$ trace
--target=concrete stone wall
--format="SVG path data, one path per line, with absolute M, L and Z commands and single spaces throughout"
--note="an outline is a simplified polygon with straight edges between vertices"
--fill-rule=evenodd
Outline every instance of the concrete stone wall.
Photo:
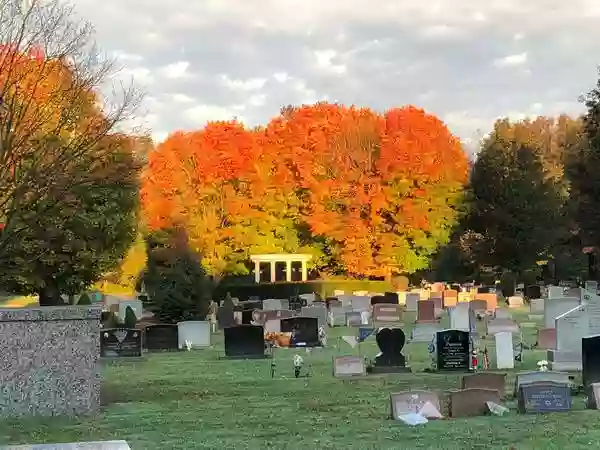
M 0 308 L 0 417 L 75 415 L 93 414 L 100 407 L 100 342 L 99 338 L 101 306 L 59 306 L 11 309 Z

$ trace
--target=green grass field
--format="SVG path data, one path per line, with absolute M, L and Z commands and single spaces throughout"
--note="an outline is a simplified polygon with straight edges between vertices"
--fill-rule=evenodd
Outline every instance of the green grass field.
M 375 375 L 349 381 L 332 378 L 332 356 L 359 353 L 336 337 L 354 332 L 350 329 L 337 328 L 329 331 L 328 349 L 315 350 L 309 354 L 298 351 L 312 367 L 311 378 L 294 379 L 292 359 L 297 350 L 283 349 L 275 351 L 276 373 L 273 379 L 270 375 L 270 360 L 229 361 L 218 359 L 223 348 L 220 336 L 215 336 L 215 348 L 188 352 L 151 354 L 143 360 L 105 364 L 103 368 L 103 408 L 99 416 L 75 421 L 60 418 L 23 420 L 0 423 L 0 444 L 48 443 L 119 439 L 127 440 L 134 450 L 185 449 L 507 449 L 594 449 L 600 445 L 600 412 L 584 410 L 582 397 L 575 397 L 573 412 L 542 415 L 517 415 L 513 399 L 505 401 L 511 412 L 503 417 L 481 417 L 469 419 L 444 419 L 413 428 L 389 420 L 389 393 L 412 388 L 436 390 L 441 393 L 459 386 L 461 375 L 431 374 L 421 371 L 430 364 L 426 344 L 407 344 L 405 351 L 413 370 L 413 374 Z M 517 371 L 535 368 L 536 362 L 546 356 L 544 351 L 529 350 Z M 377 347 L 373 338 L 361 345 L 360 353 L 375 357 Z M 524 328 L 526 342 L 534 343 L 534 329 Z M 493 341 L 486 341 L 491 352 L 490 361 L 494 365 Z M 512 375 L 506 393 L 512 392 Z M 411 314 L 405 322 L 411 323 Z

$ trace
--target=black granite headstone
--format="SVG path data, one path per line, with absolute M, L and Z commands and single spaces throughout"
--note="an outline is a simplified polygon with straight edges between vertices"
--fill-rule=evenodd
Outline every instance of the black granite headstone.
M 468 331 L 450 329 L 438 332 L 436 333 L 437 370 L 442 371 L 469 371 L 471 354 L 470 335 Z
M 406 363 L 405 356 L 401 354 L 406 341 L 406 338 L 403 329 L 398 328 L 381 328 L 376 335 L 376 341 L 381 353 L 375 359 L 374 366 L 395 367 L 405 367 Z
M 584 337 L 582 340 L 582 376 L 583 386 L 586 388 L 593 383 L 600 382 L 600 335 L 596 335 L 594 336 Z
M 217 320 L 219 328 L 222 329 L 229 327 L 235 326 L 234 309 L 233 305 L 224 305 L 218 308 L 217 315 Z
M 370 300 L 370 304 L 372 305 L 389 303 L 385 296 L 382 296 L 378 295 L 376 296 L 372 296 Z
M 518 396 L 518 410 L 522 413 L 539 413 L 569 411 L 571 407 L 571 394 L 569 385 L 550 381 L 541 381 L 537 382 L 526 383 L 520 385 Z
M 252 325 L 240 325 L 238 326 L 228 327 L 224 329 L 224 338 L 225 356 L 235 358 L 261 358 L 265 356 L 264 329 L 262 326 Z
M 178 326 L 173 324 L 157 324 L 145 327 L 144 334 L 144 348 L 148 350 L 179 350 Z
M 530 285 L 528 286 L 527 286 L 524 293 L 525 293 L 525 297 L 531 299 L 537 299 L 542 297 L 541 292 L 541 286 L 537 285 Z
M 320 346 L 318 327 L 318 319 L 313 317 L 294 317 L 292 318 L 282 319 L 280 327 L 282 333 L 292 333 L 290 341 L 290 347 L 316 347 Z
M 384 296 L 389 304 L 399 304 L 399 297 L 397 293 L 393 292 L 385 292 Z
M 130 357 L 142 357 L 142 331 L 137 329 L 117 328 L 113 329 L 104 329 L 100 331 L 100 353 L 101 357 L 113 358 Z

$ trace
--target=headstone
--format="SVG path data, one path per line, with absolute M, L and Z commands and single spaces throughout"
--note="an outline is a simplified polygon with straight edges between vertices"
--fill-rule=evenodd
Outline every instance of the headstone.
M 442 330 L 441 326 L 437 323 L 418 323 L 414 325 L 411 334 L 411 342 L 418 343 L 420 342 L 425 343 L 431 343 L 434 337 L 437 332 Z
M 537 335 L 537 348 L 547 350 L 552 349 L 556 349 L 556 328 L 543 328 L 538 330 Z
M 454 307 L 457 303 L 458 292 L 457 291 L 452 289 L 448 289 L 443 292 L 443 304 L 444 308 Z
M 397 304 L 386 304 L 382 303 L 373 305 L 372 320 L 375 327 L 388 325 L 392 325 L 401 326 L 402 322 L 403 307 Z
M 530 312 L 534 314 L 539 314 L 544 312 L 544 299 L 542 298 L 531 298 L 530 301 Z
M 531 299 L 536 299 L 541 297 L 541 286 L 537 285 L 530 285 L 528 286 L 527 286 L 524 293 L 526 298 Z
M 519 389 L 522 384 L 527 384 L 535 382 L 546 382 L 546 381 L 569 385 L 570 382 L 569 377 L 569 373 L 565 372 L 545 371 L 547 372 L 537 371 L 531 371 L 527 372 L 518 372 L 515 379 L 514 391 L 513 393 L 516 398 Z
M 484 300 L 480 299 L 476 299 L 469 302 L 470 309 L 477 313 L 479 312 L 484 314 L 487 310 L 487 302 Z
M 156 324 L 147 326 L 144 329 L 144 349 L 151 351 L 154 350 L 176 350 L 179 348 L 178 343 L 178 329 L 177 325 L 171 324 Z
M 420 298 L 419 294 L 411 292 L 406 294 L 406 311 L 412 312 L 416 312 L 418 307 L 418 305 Z
M 406 365 L 406 358 L 402 354 L 402 350 L 405 344 L 406 340 L 405 334 L 401 328 L 381 328 L 376 335 L 376 341 L 381 353 L 375 358 L 374 363 L 370 370 L 374 373 L 385 373 L 408 372 L 411 370 Z
M 264 329 L 262 326 L 254 325 L 238 325 L 240 326 L 229 327 L 224 329 L 224 338 L 225 356 L 232 358 L 261 358 L 265 356 Z
M 210 347 L 211 343 L 211 329 L 210 322 L 206 321 L 184 321 L 178 323 L 178 334 L 179 348 L 186 348 L 186 340 L 191 344 L 192 348 L 203 348 Z
M 595 294 L 598 292 L 598 282 L 596 281 L 586 281 L 584 286 L 585 290 L 589 291 Z
M 475 297 L 476 300 L 481 300 L 485 301 L 487 306 L 486 309 L 488 311 L 494 311 L 497 307 L 498 300 L 498 296 L 496 293 L 488 292 L 486 293 L 477 293 Z
M 141 330 L 136 329 L 116 328 L 114 329 L 102 329 L 100 332 L 100 353 L 101 357 L 110 358 L 133 357 L 142 357 L 142 334 Z
M 421 300 L 418 302 L 417 315 L 417 322 L 419 323 L 436 322 L 437 320 L 435 314 L 435 302 L 432 300 Z
M 500 332 L 510 332 L 515 334 L 520 332 L 518 325 L 513 320 L 507 319 L 488 319 L 486 322 L 486 331 L 488 335 L 492 336 Z
M 284 309 L 282 303 L 281 299 L 265 299 L 267 300 L 263 300 L 262 305 L 263 303 L 263 307 L 262 309 L 266 311 L 273 310 L 280 310 Z
M 358 312 L 352 311 L 347 313 L 346 314 L 346 326 L 350 327 L 354 327 L 361 326 L 362 324 L 362 316 L 361 312 L 357 311 Z
M 470 331 L 471 327 L 471 317 L 469 303 L 458 303 L 455 307 L 451 309 L 449 313 L 450 319 L 450 328 L 455 329 L 466 331 Z
M 582 342 L 582 379 L 584 387 L 586 387 L 594 383 L 600 382 L 600 335 L 583 337 Z
M 582 338 L 588 335 L 588 329 L 587 306 L 581 305 L 557 317 L 555 321 L 556 335 L 556 348 L 548 350 L 549 369 L 559 371 L 572 371 L 581 370 L 582 366 L 581 356 L 582 342 Z
M 487 402 L 492 402 L 498 404 L 501 402 L 501 396 L 497 389 L 492 389 L 474 388 L 450 392 L 449 412 L 451 417 L 455 418 L 460 417 L 467 417 L 483 415 L 488 411 Z
M 328 316 L 328 322 L 330 327 L 342 326 L 346 326 L 346 313 L 349 312 L 349 308 L 340 306 L 341 307 L 336 307 L 332 306 L 329 311 Z
M 437 368 L 438 371 L 469 371 L 471 362 L 471 350 L 470 333 L 463 330 L 451 330 L 437 331 L 435 345 Z
M 522 307 L 524 302 L 523 297 L 519 296 L 509 296 L 507 300 L 509 309 L 510 308 L 518 308 Z
M 461 389 L 465 389 L 480 388 L 497 390 L 500 394 L 501 398 L 505 394 L 506 374 L 495 373 L 491 372 L 478 372 L 478 373 L 463 376 L 461 382 Z
M 318 326 L 327 326 L 327 321 L 328 311 L 325 305 L 317 306 L 313 304 L 313 306 L 305 307 L 301 308 L 301 316 L 306 317 L 315 317 L 318 321 Z
M 585 388 L 586 392 L 588 398 L 585 406 L 589 409 L 599 409 L 600 405 L 600 383 L 593 383 Z
M 513 336 L 511 332 L 499 332 L 494 335 L 495 339 L 496 361 L 496 365 L 497 369 L 514 369 L 514 357 L 513 340 Z
M 292 333 L 290 341 L 290 347 L 316 347 L 320 346 L 318 327 L 318 319 L 313 317 L 295 317 L 281 320 L 281 332 L 288 333 Z
M 588 330 L 590 335 L 600 334 L 600 296 L 594 291 L 592 292 L 585 290 L 582 293 L 582 303 L 585 304 L 588 317 Z
M 437 412 L 441 412 L 441 406 L 439 396 L 435 393 L 429 391 L 419 390 L 415 390 L 411 391 L 407 391 L 390 394 L 390 403 L 391 415 L 394 420 L 399 420 L 400 416 L 412 413 L 422 415 L 428 419 L 432 419 L 441 418 L 441 414 L 427 414 L 426 411 L 425 405 L 429 404 L 433 406 Z
M 538 382 L 524 383 L 520 385 L 518 395 L 518 408 L 520 413 L 536 413 L 559 412 L 569 411 L 571 407 L 571 394 L 569 384 L 547 381 L 540 381 Z
M 222 306 L 219 307 L 217 311 L 217 320 L 219 329 L 223 329 L 229 327 L 235 326 L 236 324 L 234 315 L 233 304 L 228 302 L 224 301 Z
M 366 368 L 364 358 L 357 356 L 340 356 L 333 358 L 333 373 L 335 377 L 341 377 L 362 376 L 366 375 Z
M 300 294 L 298 297 L 306 302 L 305 306 L 309 306 L 313 303 L 317 301 L 318 297 L 315 293 L 307 293 L 303 294 Z M 342 294 L 343 296 L 343 292 L 342 290 Z M 337 295 L 333 295 L 336 296 L 337 298 Z
M 367 296 L 351 296 L 351 306 L 353 311 L 357 312 L 366 311 L 370 310 L 371 306 L 371 297 Z
M 505 319 L 512 320 L 512 314 L 510 310 L 502 308 L 499 308 L 495 310 L 494 314 L 494 318 L 497 319 Z
M 281 331 L 281 319 L 268 319 L 264 324 L 264 332 L 267 333 L 280 333 Z
M 579 298 L 573 297 L 568 297 L 554 298 L 550 297 L 544 301 L 544 328 L 555 328 L 555 318 L 580 305 L 581 302 Z
M 547 287 L 547 297 L 545 298 L 554 298 L 563 297 L 565 289 L 564 286 L 559 286 L 551 285 Z
M 47 444 L 18 445 L 10 446 L 4 446 L 0 447 L 0 450 L 130 450 L 131 447 L 123 440 L 118 441 L 95 441 L 71 443 Z

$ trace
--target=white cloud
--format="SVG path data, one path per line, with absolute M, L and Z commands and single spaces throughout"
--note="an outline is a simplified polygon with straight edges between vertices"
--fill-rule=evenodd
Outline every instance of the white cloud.
M 528 59 L 528 53 L 525 52 L 517 54 L 513 54 L 497 59 L 493 61 L 493 65 L 497 67 L 505 67 L 518 66 L 522 65 L 526 63 Z
M 124 68 L 113 80 L 127 82 L 132 79 L 154 99 L 145 101 L 138 120 L 151 125 L 156 136 L 180 129 L 198 128 L 208 120 L 229 119 L 240 114 L 248 125 L 266 123 L 283 105 L 309 103 L 329 99 L 381 110 L 410 103 L 422 106 L 444 119 L 454 133 L 473 143 L 477 128 L 486 133 L 496 117 L 521 112 L 532 114 L 579 113 L 582 108 L 576 98 L 595 84 L 597 61 L 584 55 L 600 55 L 600 29 L 597 25 L 600 8 L 598 0 L 525 2 L 521 0 L 434 0 L 427 2 L 420 0 L 285 0 L 208 0 L 202 1 L 118 0 L 73 0 L 79 15 L 90 20 L 98 31 L 97 43 Z
M 162 68 L 161 72 L 163 73 L 165 77 L 172 79 L 177 79 L 185 77 L 188 75 L 187 71 L 190 65 L 189 61 L 177 61 L 179 62 L 172 63 Z
M 223 85 L 232 90 L 247 91 L 253 91 L 262 89 L 265 85 L 268 79 L 264 78 L 252 78 L 243 80 L 241 79 L 232 79 L 228 74 L 224 74 L 220 76 L 220 80 Z

